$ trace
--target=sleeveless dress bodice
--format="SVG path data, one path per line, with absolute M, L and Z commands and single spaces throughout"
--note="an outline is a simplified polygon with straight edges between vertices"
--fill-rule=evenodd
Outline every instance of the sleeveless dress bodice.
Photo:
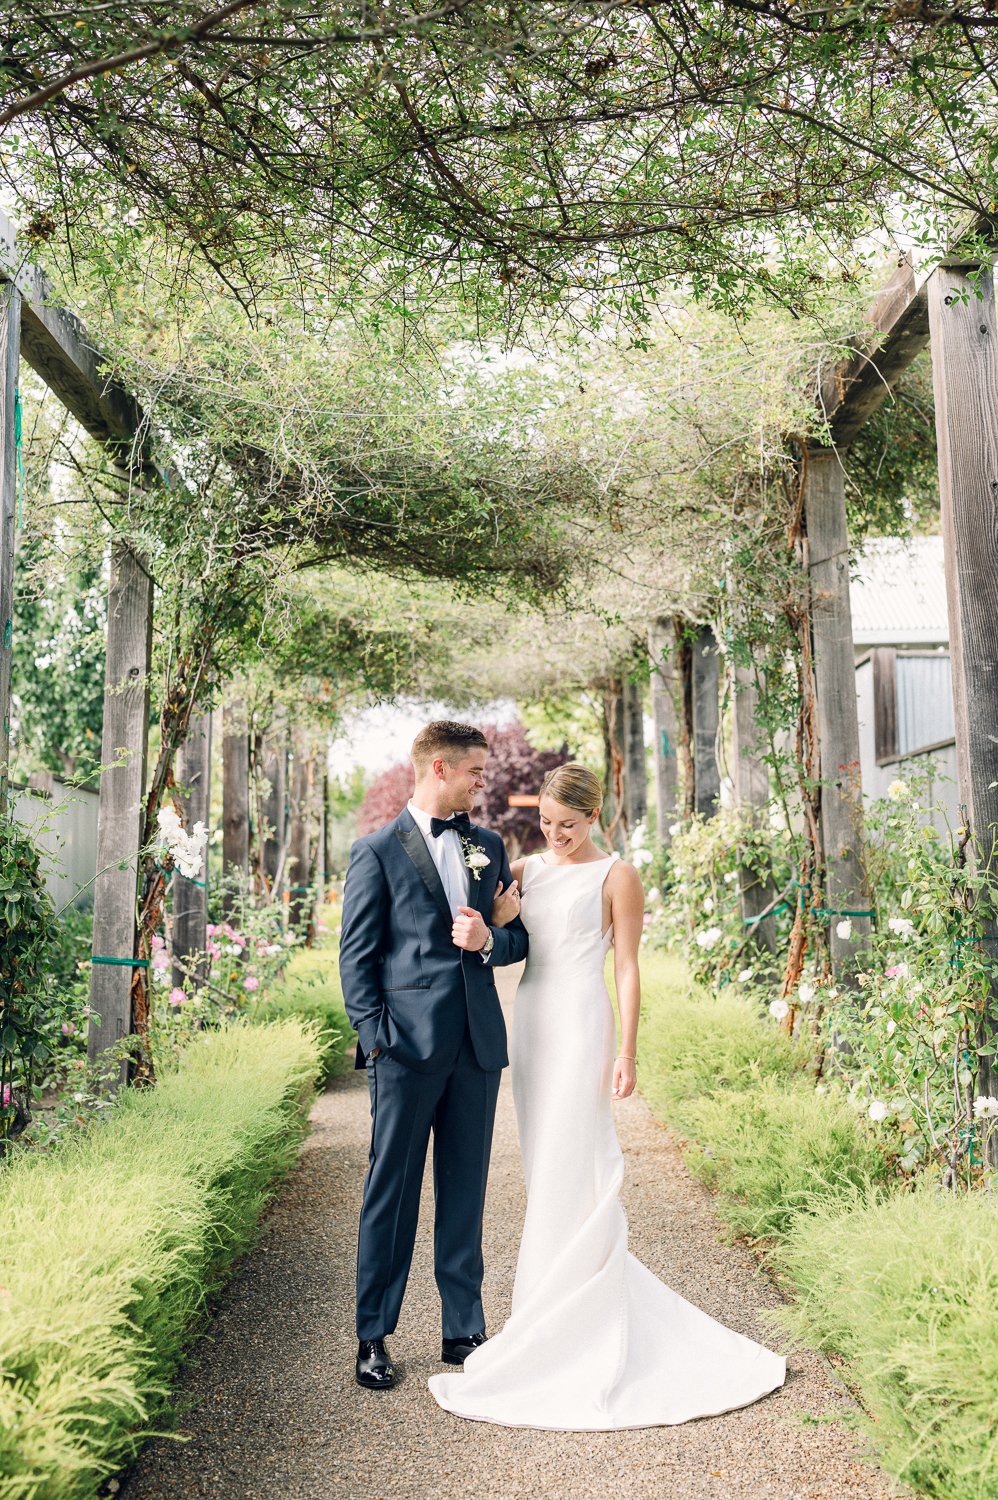
M 611 1089 L 617 1030 L 603 971 L 613 932 L 602 930 L 603 885 L 618 856 L 578 865 L 550 865 L 534 854 L 523 869 L 521 916 L 529 934 L 528 957 L 516 998 L 510 1049 L 513 1089 L 528 1198 L 513 1291 L 512 1313 L 503 1330 L 471 1353 L 462 1372 L 434 1375 L 428 1384 L 440 1406 L 463 1417 L 506 1425 L 565 1430 L 601 1430 L 673 1424 L 746 1405 L 784 1383 L 785 1359 L 712 1319 L 656 1278 L 627 1250 L 627 1225 L 620 1197 L 624 1161 L 613 1124 Z

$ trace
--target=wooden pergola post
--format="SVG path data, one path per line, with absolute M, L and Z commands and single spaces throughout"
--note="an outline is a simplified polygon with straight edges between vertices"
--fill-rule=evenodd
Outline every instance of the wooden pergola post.
M 201 873 L 196 879 L 189 879 L 178 870 L 174 870 L 172 882 L 172 939 L 174 984 L 182 988 L 195 987 L 207 977 L 204 954 L 207 938 L 208 876 L 206 848 Z M 188 790 L 183 820 L 188 832 L 198 820 L 207 826 L 210 820 L 212 716 L 210 710 L 191 717 L 187 735 L 176 756 L 175 781 Z
M 652 669 L 651 675 L 652 709 L 654 728 L 653 754 L 655 773 L 657 824 L 659 842 L 667 848 L 671 842 L 670 828 L 677 817 L 679 728 L 677 719 L 674 651 L 675 647 L 674 623 L 671 617 L 654 619 L 649 629 L 649 651 Z
M 834 970 L 838 970 L 863 947 L 871 931 L 870 896 L 861 859 L 862 835 L 862 798 L 858 716 L 849 581 L 848 539 L 843 466 L 835 449 L 811 449 L 808 455 L 804 482 L 811 602 L 811 622 L 816 682 L 818 739 L 820 750 L 820 822 L 825 872 L 824 896 L 829 926 L 829 949 Z M 847 916 L 853 932 L 849 939 L 838 937 L 837 926 Z
M 136 955 L 137 856 L 142 840 L 149 714 L 149 698 L 153 613 L 153 583 L 144 563 L 125 543 L 115 543 L 111 556 L 97 851 L 97 876 L 94 886 L 93 959 L 90 989 L 91 1018 L 88 1037 L 88 1055 L 93 1062 L 132 1031 L 131 983 Z M 128 1066 L 123 1062 L 119 1081 L 127 1082 Z
M 264 738 L 263 753 L 263 771 L 268 787 L 261 804 L 261 816 L 268 826 L 261 850 L 262 872 L 266 888 L 272 900 L 278 900 L 285 871 L 287 847 L 286 800 L 287 733 L 282 711 L 276 710 L 271 728 Z
M 292 931 L 309 932 L 315 892 L 311 882 L 311 845 L 310 832 L 312 789 L 314 762 L 306 731 L 296 728 L 292 735 L 292 766 L 288 852 L 289 884 L 289 926 Z
M 622 713 L 623 748 L 625 761 L 624 788 L 628 835 L 638 826 L 646 822 L 648 809 L 642 684 L 629 674 L 623 681 Z
M 992 269 L 978 265 L 956 264 L 939 268 L 929 280 L 928 297 L 957 750 L 961 801 L 965 804 L 978 860 L 998 875 L 998 576 L 998 325 Z M 993 1042 L 998 1032 L 998 923 L 995 912 L 987 911 L 985 939 L 991 963 L 991 1016 L 982 1020 L 980 1046 Z M 978 1094 L 998 1097 L 998 1062 L 992 1056 L 978 1058 Z
M 11 683 L 13 632 L 14 565 L 18 475 L 17 432 L 17 393 L 19 370 L 21 295 L 11 283 L 0 284 L 0 443 L 0 816 L 6 809 L 9 774 Z
M 761 826 L 767 821 L 771 791 L 769 769 L 763 758 L 765 744 L 756 716 L 758 696 L 754 674 L 749 667 L 736 666 L 733 673 L 734 683 L 732 723 L 734 796 L 736 804 L 747 816 L 753 827 Z M 750 928 L 750 934 L 756 945 L 774 954 L 776 949 L 773 919 L 754 920 L 773 902 L 774 890 L 771 878 L 741 866 L 739 873 L 740 902 L 742 919 Z
M 247 888 L 249 872 L 249 738 L 245 710 L 243 704 L 227 703 L 223 711 L 223 850 L 223 875 L 237 878 L 243 891 Z
M 717 643 L 711 625 L 698 626 L 692 645 L 692 696 L 693 732 L 694 810 L 704 818 L 711 818 L 717 813 L 720 803 L 720 773 L 717 756 L 717 739 L 719 727 L 719 678 Z

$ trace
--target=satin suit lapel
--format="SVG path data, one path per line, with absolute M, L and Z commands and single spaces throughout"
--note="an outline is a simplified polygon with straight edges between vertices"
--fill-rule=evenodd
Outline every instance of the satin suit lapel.
M 450 926 L 454 920 L 439 873 L 428 851 L 422 834 L 409 813 L 404 811 L 395 832 L 404 850 L 418 871 L 429 893 Z

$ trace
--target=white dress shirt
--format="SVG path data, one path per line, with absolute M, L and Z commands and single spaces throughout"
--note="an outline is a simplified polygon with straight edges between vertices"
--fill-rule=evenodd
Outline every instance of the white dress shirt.
M 439 874 L 453 915 L 458 915 L 458 907 L 469 905 L 469 871 L 464 861 L 464 853 L 458 832 L 444 832 L 435 838 L 431 831 L 431 815 L 410 801 L 407 807 L 423 836 L 429 853 Z

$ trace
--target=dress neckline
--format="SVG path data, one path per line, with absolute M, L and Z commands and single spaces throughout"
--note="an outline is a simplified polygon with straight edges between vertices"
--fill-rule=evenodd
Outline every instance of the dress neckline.
M 621 856 L 615 851 L 601 859 L 579 862 L 566 862 L 562 864 L 552 863 L 545 861 L 543 851 L 536 851 L 536 856 L 543 867 L 563 869 L 576 868 L 585 868 L 595 865 L 612 863 Z

